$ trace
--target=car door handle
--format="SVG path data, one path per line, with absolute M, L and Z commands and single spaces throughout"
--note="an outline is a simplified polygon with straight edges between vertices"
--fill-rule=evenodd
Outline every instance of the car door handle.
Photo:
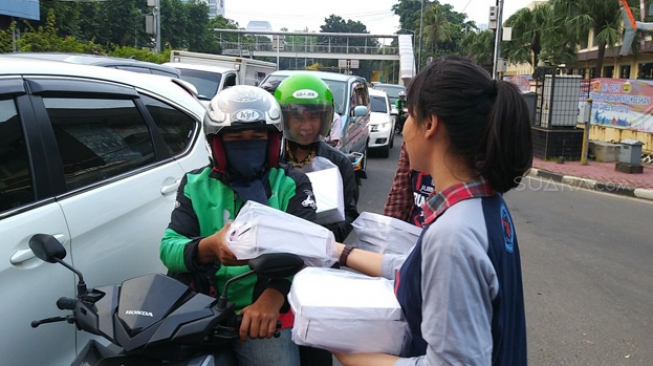
M 35 255 L 31 249 L 22 249 L 24 250 L 19 250 L 15 252 L 10 259 L 11 264 L 16 265 L 21 264 L 26 261 L 35 257 Z M 52 235 L 63 244 L 66 240 L 66 236 L 62 234 Z
M 177 190 L 179 186 L 181 179 L 176 179 L 172 184 L 163 186 L 160 191 L 162 195 L 167 196 L 175 193 Z

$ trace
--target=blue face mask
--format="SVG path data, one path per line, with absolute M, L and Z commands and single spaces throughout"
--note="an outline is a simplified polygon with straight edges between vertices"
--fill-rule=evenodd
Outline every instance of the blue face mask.
M 224 148 L 230 170 L 236 175 L 246 181 L 258 178 L 262 175 L 265 170 L 265 165 L 267 157 L 267 140 L 242 140 L 238 141 L 224 141 Z
M 228 169 L 229 185 L 240 197 L 245 202 L 252 200 L 268 206 L 267 195 L 262 180 L 265 170 L 265 164 L 267 157 L 267 140 L 243 140 L 239 141 L 224 141 L 224 148 L 229 167 Z

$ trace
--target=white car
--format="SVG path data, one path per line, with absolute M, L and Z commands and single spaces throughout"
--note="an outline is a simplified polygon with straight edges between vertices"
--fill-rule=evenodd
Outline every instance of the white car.
M 383 91 L 372 88 L 369 89 L 371 111 L 370 122 L 369 126 L 370 130 L 370 136 L 368 144 L 368 149 L 373 150 L 378 150 L 382 157 L 389 157 L 389 150 L 394 146 L 394 127 L 395 119 L 391 114 L 391 107 L 387 93 Z
M 68 254 L 65 261 L 81 271 L 88 287 L 112 284 L 145 274 L 167 272 L 159 258 L 159 244 L 175 204 L 176 191 L 185 172 L 204 166 L 209 162 L 202 132 L 203 106 L 187 91 L 167 77 L 141 74 L 95 66 L 77 65 L 58 62 L 0 57 L 0 230 L 2 237 L 0 248 L 0 312 L 3 316 L 0 337 L 0 352 L 3 365 L 68 365 L 90 337 L 64 321 L 31 327 L 31 321 L 70 314 L 56 308 L 55 303 L 61 296 L 74 297 L 77 280 L 70 270 L 38 260 L 27 244 L 35 234 L 50 234 L 62 242 Z
M 211 66 L 196 64 L 172 62 L 162 64 L 168 66 L 178 69 L 181 75 L 180 79 L 193 85 L 197 90 L 197 95 L 203 105 L 207 107 L 214 96 L 223 89 L 240 84 L 237 70 L 228 68 L 221 66 Z

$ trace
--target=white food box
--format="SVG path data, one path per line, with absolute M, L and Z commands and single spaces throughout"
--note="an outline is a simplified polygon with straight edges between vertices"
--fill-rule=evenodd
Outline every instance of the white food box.
M 384 254 L 397 254 L 406 255 L 410 253 L 421 235 L 422 229 L 416 226 L 395 218 L 363 211 L 359 216 L 352 224 L 357 236 L 357 240 L 352 244 L 358 248 Z
M 252 259 L 266 253 L 289 253 L 297 255 L 303 258 L 307 265 L 331 267 L 337 260 L 335 239 L 332 232 L 322 226 L 265 205 L 250 200 L 242 208 L 226 234 L 227 244 L 238 260 Z
M 320 157 L 314 157 L 310 165 L 302 168 L 310 180 L 312 185 L 317 207 L 316 213 L 317 217 L 316 223 L 321 224 L 327 224 L 345 221 L 343 180 L 338 167 L 326 158 Z
M 375 278 L 349 271 L 325 268 L 306 268 L 294 277 L 290 293 L 288 298 L 295 316 L 295 321 L 292 332 L 292 339 L 296 344 L 349 353 L 357 353 L 378 352 L 399 355 L 410 338 L 408 326 L 404 319 L 402 310 L 394 294 L 393 281 L 382 278 Z

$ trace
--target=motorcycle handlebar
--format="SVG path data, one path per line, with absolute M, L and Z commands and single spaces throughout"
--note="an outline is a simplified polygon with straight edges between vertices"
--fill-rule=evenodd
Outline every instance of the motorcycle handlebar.
M 77 299 L 62 297 L 61 298 L 57 300 L 56 304 L 59 310 L 74 310 L 76 306 L 78 300 Z

